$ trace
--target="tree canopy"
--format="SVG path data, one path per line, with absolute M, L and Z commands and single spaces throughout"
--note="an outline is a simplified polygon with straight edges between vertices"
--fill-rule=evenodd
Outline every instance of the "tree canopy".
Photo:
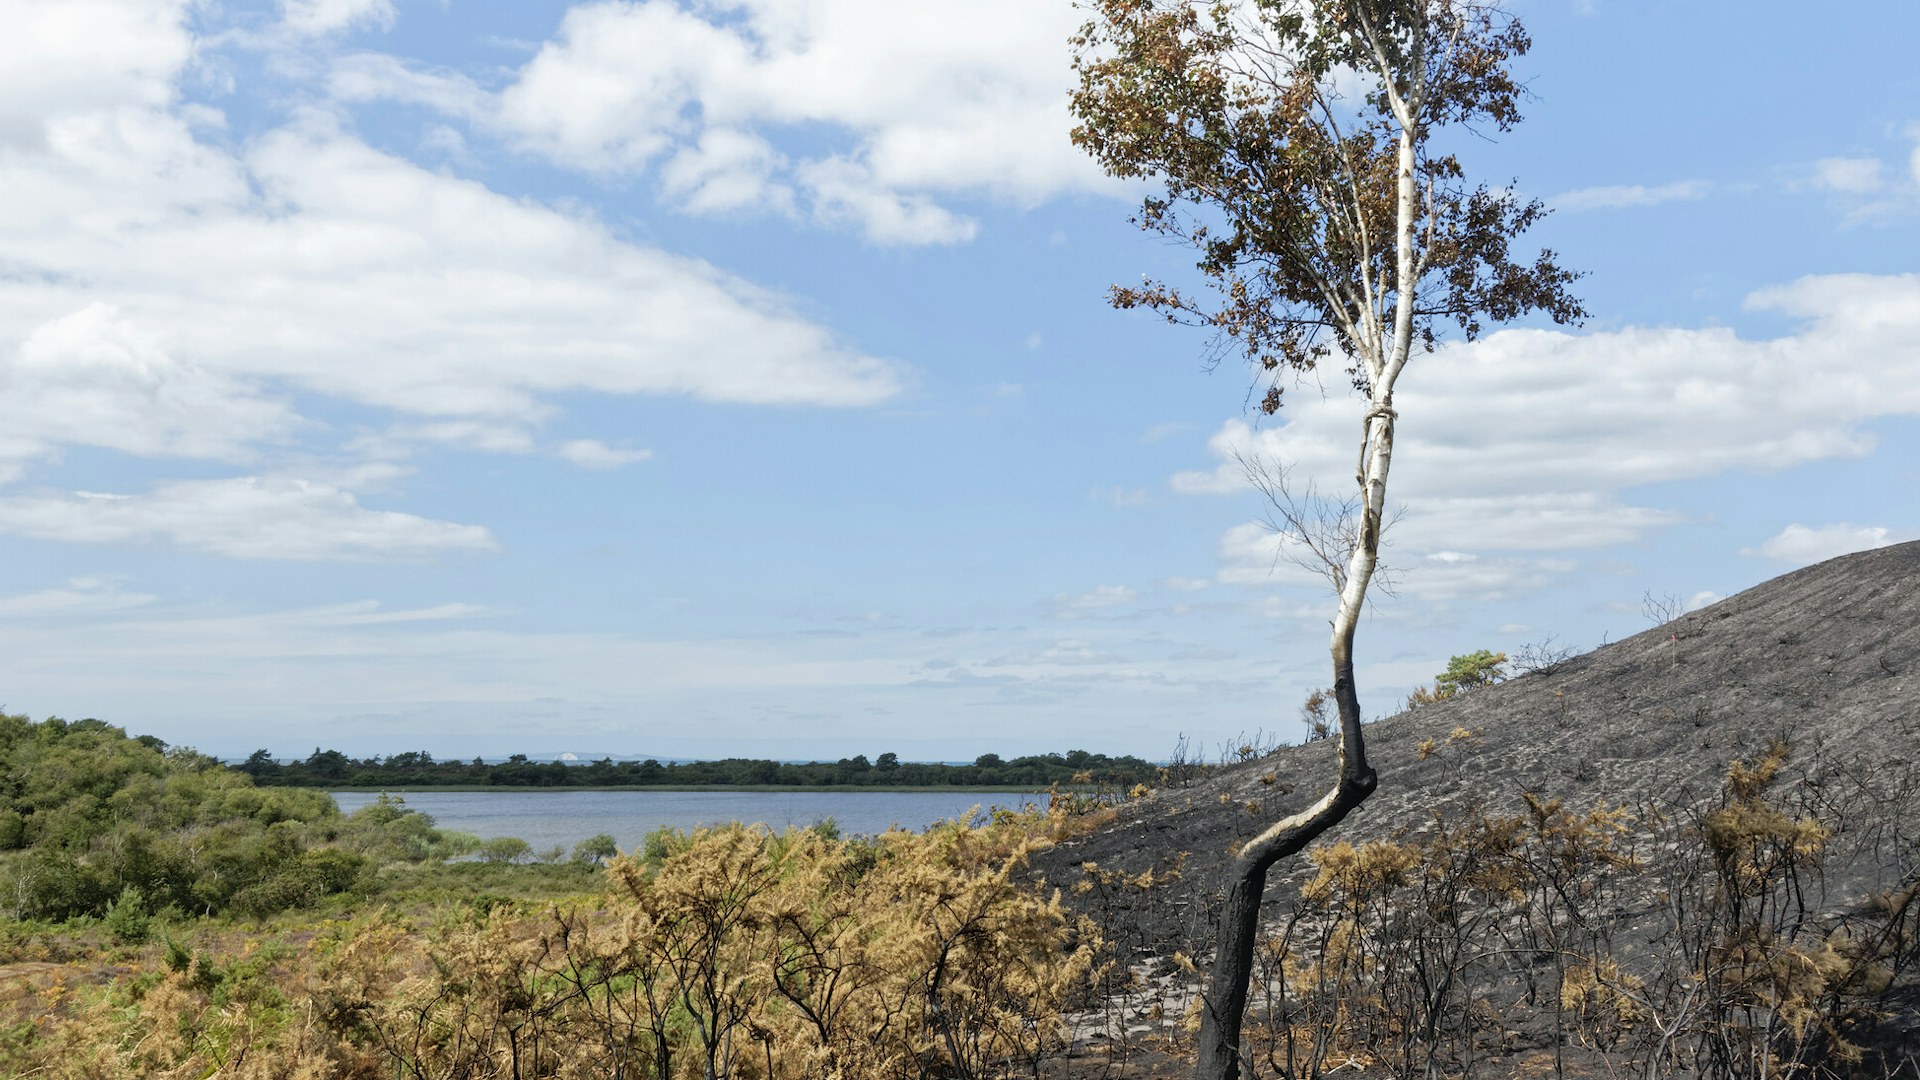
M 1436 137 L 1447 128 L 1506 130 L 1519 121 L 1523 89 L 1507 65 L 1531 46 L 1523 26 L 1492 5 L 1444 0 L 1306 0 L 1203 4 L 1167 0 L 1100 0 L 1076 40 L 1075 141 L 1113 175 L 1160 182 L 1134 219 L 1142 228 L 1197 250 L 1203 292 L 1152 279 L 1111 289 L 1115 306 L 1152 308 L 1170 320 L 1216 330 L 1223 350 L 1240 352 L 1269 376 L 1262 408 L 1278 410 L 1288 375 L 1309 371 L 1337 351 L 1361 391 L 1398 373 L 1407 339 L 1430 348 L 1449 325 L 1471 340 L 1486 327 L 1538 310 L 1563 323 L 1585 315 L 1567 288 L 1575 278 L 1550 250 L 1517 259 L 1511 241 L 1546 213 L 1541 203 L 1514 197 L 1508 186 L 1469 181 L 1465 163 Z

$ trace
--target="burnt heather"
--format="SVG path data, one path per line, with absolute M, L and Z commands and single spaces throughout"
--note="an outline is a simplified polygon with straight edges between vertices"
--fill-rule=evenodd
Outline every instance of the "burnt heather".
M 1777 739 L 1789 748 L 1773 796 L 1831 828 L 1814 903 L 1835 917 L 1858 910 L 1876 894 L 1911 887 L 1920 868 L 1920 708 L 1920 542 L 1847 556 L 1796 571 L 1627 639 L 1516 678 L 1367 725 L 1367 751 L 1380 776 L 1379 791 L 1323 842 L 1419 838 L 1476 815 L 1524 815 L 1529 794 L 1582 812 L 1599 804 L 1639 811 L 1639 850 L 1652 860 L 1663 857 L 1648 820 L 1704 815 L 1724 794 L 1730 761 L 1757 761 Z M 1236 844 L 1319 797 L 1334 775 L 1334 744 L 1322 741 L 1287 747 L 1125 803 L 1110 823 L 1036 856 L 1032 872 L 1058 886 L 1141 963 L 1183 952 L 1200 960 L 1209 951 L 1218 877 Z M 1264 910 L 1279 921 L 1315 868 L 1304 857 L 1275 867 Z M 1896 1042 L 1914 1038 L 1912 969 L 1882 996 Z M 1101 873 L 1171 877 L 1143 890 L 1075 890 L 1092 865 Z

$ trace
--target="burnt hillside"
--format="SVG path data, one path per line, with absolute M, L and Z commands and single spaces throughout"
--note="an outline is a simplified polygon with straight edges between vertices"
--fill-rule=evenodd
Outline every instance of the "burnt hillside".
M 1353 840 L 1389 834 L 1471 805 L 1513 808 L 1527 790 L 1576 805 L 1708 797 L 1717 791 L 1730 759 L 1760 753 L 1772 737 L 1786 738 L 1802 773 L 1823 765 L 1894 769 L 1920 753 L 1920 541 L 1830 560 L 1774 579 L 1664 625 L 1537 672 L 1367 725 L 1368 754 L 1380 775 L 1380 788 L 1336 833 Z M 1189 786 L 1162 790 L 1122 808 L 1112 825 L 1050 854 L 1043 865 L 1056 880 L 1083 859 L 1136 872 L 1184 851 L 1194 872 L 1220 863 L 1232 843 L 1316 799 L 1332 775 L 1333 745 L 1308 743 L 1220 770 Z M 1475 733 L 1469 741 L 1448 743 L 1455 728 Z M 1419 747 L 1430 738 L 1440 745 L 1423 760 Z
M 1582 811 L 1601 805 L 1631 810 L 1636 834 L 1624 840 L 1645 864 L 1672 863 L 1670 882 L 1709 878 L 1714 867 L 1695 849 L 1713 807 L 1726 805 L 1729 761 L 1757 761 L 1777 739 L 1789 750 L 1766 795 L 1791 820 L 1819 820 L 1825 829 L 1816 881 L 1795 891 L 1794 902 L 1812 910 L 1795 932 L 1824 934 L 1920 877 L 1920 542 L 1847 556 L 1788 574 L 1659 627 L 1536 672 L 1367 725 L 1367 751 L 1381 778 L 1377 793 L 1322 841 L 1418 840 L 1490 815 L 1526 815 L 1528 795 Z M 1333 775 L 1333 744 L 1329 741 L 1284 748 L 1127 803 L 1110 823 L 1036 858 L 1034 872 L 1061 887 L 1138 961 L 1181 951 L 1200 958 L 1209 951 L 1218 873 L 1239 841 L 1317 798 Z M 1606 916 L 1622 956 L 1660 950 L 1660 890 L 1651 884 L 1635 896 L 1623 889 Z M 1314 867 L 1300 858 L 1275 867 L 1266 903 L 1270 922 L 1298 916 L 1299 887 Z M 1103 874 L 1180 868 L 1179 876 L 1143 890 L 1106 887 L 1075 893 L 1092 863 Z M 1883 991 L 1900 1044 L 1914 1038 L 1914 974 L 1902 963 L 1896 985 Z

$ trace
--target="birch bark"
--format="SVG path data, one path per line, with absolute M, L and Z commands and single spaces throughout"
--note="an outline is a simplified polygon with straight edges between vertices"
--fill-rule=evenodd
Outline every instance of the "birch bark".
M 1398 131 L 1391 335 L 1387 342 L 1371 336 L 1355 339 L 1370 380 L 1369 406 L 1364 416 L 1361 459 L 1356 478 L 1363 515 L 1341 588 L 1329 646 L 1339 730 L 1336 783 L 1313 806 L 1279 821 L 1243 846 L 1231 867 L 1208 989 L 1204 997 L 1195 1074 L 1198 1080 L 1236 1080 L 1242 1071 L 1241 1038 L 1251 979 L 1253 954 L 1267 874 L 1275 863 L 1298 852 L 1341 821 L 1377 788 L 1377 774 L 1367 761 L 1354 670 L 1354 642 L 1370 584 L 1376 569 L 1394 441 L 1393 389 L 1411 354 L 1419 282 L 1414 238 L 1421 214 L 1415 171 L 1421 132 L 1423 78 L 1411 79 L 1410 93 L 1399 90 L 1387 53 L 1376 44 L 1372 49 Z M 1415 71 L 1424 71 L 1424 35 L 1416 29 L 1407 61 Z

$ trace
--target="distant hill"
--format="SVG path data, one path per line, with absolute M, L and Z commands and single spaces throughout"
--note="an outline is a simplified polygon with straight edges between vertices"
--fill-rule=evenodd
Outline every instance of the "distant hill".
M 1661 626 L 1539 671 L 1367 725 L 1367 749 L 1380 778 L 1378 792 L 1323 841 L 1420 840 L 1480 816 L 1527 815 L 1529 799 L 1583 812 L 1600 804 L 1632 811 L 1628 844 L 1652 873 L 1671 864 L 1674 881 L 1712 894 L 1698 879 L 1728 859 L 1703 838 L 1732 819 L 1727 778 L 1730 760 L 1760 761 L 1778 739 L 1786 757 L 1763 796 L 1788 822 L 1817 821 L 1829 834 L 1819 846 L 1818 879 L 1797 888 L 1807 934 L 1831 934 L 1840 921 L 1895 898 L 1915 909 L 1897 932 L 1920 937 L 1920 706 L 1920 542 L 1841 557 L 1785 575 Z M 1109 825 L 1040 855 L 1034 869 L 1056 885 L 1072 886 L 1087 878 L 1085 863 L 1108 875 L 1183 867 L 1179 878 L 1117 903 L 1100 888 L 1069 898 L 1097 916 L 1119 919 L 1143 952 L 1206 951 L 1218 874 L 1238 842 L 1321 795 L 1333 774 L 1334 745 L 1324 741 L 1286 748 L 1126 804 Z M 1920 1048 L 1914 984 L 1920 949 L 1909 939 L 1896 983 L 1883 993 L 1895 1018 L 1890 1039 Z M 1629 948 L 1656 949 L 1656 891 L 1650 884 L 1637 900 L 1621 899 L 1607 926 Z M 1267 900 L 1271 919 L 1284 919 L 1315 867 L 1301 858 L 1275 868 Z

